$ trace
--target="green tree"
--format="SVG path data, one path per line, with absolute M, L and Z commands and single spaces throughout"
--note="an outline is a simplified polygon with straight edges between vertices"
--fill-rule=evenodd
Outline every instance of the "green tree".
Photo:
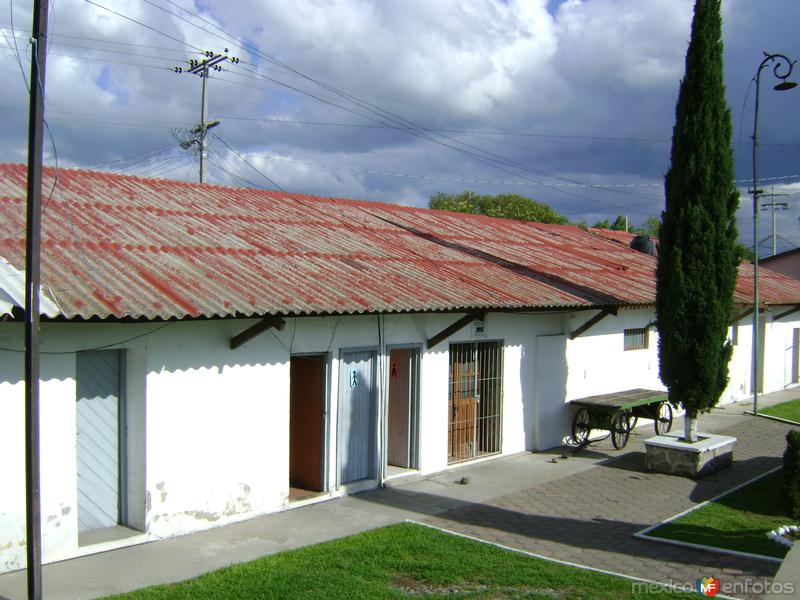
M 637 229 L 642 233 L 651 237 L 658 237 L 659 233 L 660 224 L 661 224 L 660 220 L 656 217 L 651 216 L 646 219 L 642 227 Z
M 609 229 L 609 230 L 624 231 L 628 230 L 628 223 L 626 217 L 623 215 L 618 215 L 613 223 L 606 219 L 599 221 L 593 225 L 594 228 Z
M 697 416 L 715 406 L 728 381 L 728 366 L 733 349 L 726 339 L 732 312 L 737 262 L 735 212 L 739 200 L 735 185 L 731 141 L 731 119 L 724 95 L 720 0 L 696 0 L 690 44 L 686 56 L 686 72 L 680 87 L 672 140 L 671 165 L 666 177 L 666 205 L 659 232 L 656 309 L 659 334 L 660 377 L 668 388 L 670 402 L 686 409 L 686 438 L 691 441 L 696 440 Z
M 480 195 L 467 191 L 457 194 L 448 194 L 440 192 L 431 197 L 429 201 L 429 208 L 449 211 L 483 215 L 546 223 L 564 224 L 568 223 L 568 219 L 555 211 L 551 207 L 528 198 L 514 194 Z

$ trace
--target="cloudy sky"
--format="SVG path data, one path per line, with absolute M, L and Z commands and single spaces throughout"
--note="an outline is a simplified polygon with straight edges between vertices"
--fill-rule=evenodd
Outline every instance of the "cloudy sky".
M 200 120 L 201 78 L 172 70 L 208 50 L 240 59 L 236 65 L 229 61 L 209 80 L 209 120 L 221 123 L 210 132 L 210 182 L 283 189 L 295 192 L 368 199 L 423 206 L 435 192 L 519 193 L 547 203 L 574 221 L 593 222 L 625 213 L 635 225 L 661 212 L 676 98 L 690 32 L 693 0 L 206 0 L 51 0 L 46 116 L 53 139 L 47 142 L 46 163 L 63 167 L 84 167 L 196 181 L 196 145 L 184 150 L 178 144 Z M 737 179 L 750 179 L 754 89 L 750 84 L 764 50 L 800 57 L 800 3 L 796 0 L 724 0 L 727 94 L 733 117 Z M 774 198 L 791 206 L 776 219 L 783 249 L 800 245 L 800 91 L 772 92 L 775 80 L 766 69 L 762 74 L 760 176 L 767 191 L 789 195 Z M 0 162 L 25 162 L 27 117 L 26 78 L 30 59 L 31 1 L 0 0 L 3 96 L 0 100 Z M 743 196 L 740 217 L 741 241 L 752 243 L 752 203 Z M 764 212 L 760 237 L 770 236 L 771 214 Z

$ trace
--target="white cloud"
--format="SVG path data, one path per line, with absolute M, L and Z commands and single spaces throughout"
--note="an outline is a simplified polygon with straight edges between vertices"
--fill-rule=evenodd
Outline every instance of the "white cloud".
M 54 17 L 47 77 L 48 115 L 63 165 L 107 162 L 173 143 L 171 127 L 192 127 L 199 119 L 200 79 L 168 70 L 198 55 L 187 45 L 219 52 L 226 47 L 243 61 L 239 67 L 229 64 L 208 83 L 210 118 L 223 121 L 216 132 L 283 187 L 302 192 L 422 204 L 436 191 L 520 192 L 549 203 L 578 220 L 627 213 L 635 224 L 661 211 L 657 194 L 614 193 L 581 187 L 571 193 L 527 184 L 563 182 L 550 173 L 589 183 L 659 183 L 667 169 L 675 102 L 690 31 L 693 0 L 567 0 L 554 9 L 547 0 L 372 0 L 202 0 L 179 0 L 180 5 L 209 22 L 202 22 L 162 0 L 152 1 L 176 14 L 172 16 L 139 0 L 97 1 L 165 33 L 168 37 L 79 0 L 58 0 Z M 800 4 L 793 0 L 726 0 L 725 5 L 726 82 L 737 129 L 746 87 L 764 49 L 798 54 L 793 25 L 800 17 Z M 769 142 L 800 143 L 800 126 L 793 117 L 797 96 L 763 93 L 761 168 L 766 177 L 796 172 L 796 146 L 768 146 Z M 4 88 L 4 121 L 0 122 L 0 161 L 24 159 L 27 97 L 17 66 L 8 59 L 0 65 Z M 298 70 L 335 87 L 340 95 L 272 64 L 264 57 L 224 40 L 211 22 Z M 195 170 L 174 151 L 165 167 L 175 168 L 167 175 L 195 178 Z M 477 135 L 458 132 L 488 128 L 514 133 L 556 134 L 563 137 Z M 257 184 L 260 177 L 217 144 L 236 172 Z M 749 146 L 736 146 L 738 178 L 749 177 Z M 257 118 L 282 118 L 315 123 L 357 124 L 362 127 L 261 123 Z M 273 78 L 352 110 L 342 110 L 263 78 Z M 15 2 L 15 23 L 30 24 L 29 7 Z M 121 162 L 115 165 L 157 173 L 151 162 Z M 409 122 L 441 132 L 402 130 Z M 745 107 L 744 130 L 752 123 L 752 104 Z M 229 176 L 213 167 L 211 175 L 225 182 Z M 29 33 L 17 30 L 23 43 Z M 373 127 L 382 123 L 399 129 Z

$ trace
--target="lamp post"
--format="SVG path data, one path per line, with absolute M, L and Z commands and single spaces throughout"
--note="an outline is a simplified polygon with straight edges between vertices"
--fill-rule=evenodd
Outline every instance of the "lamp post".
M 752 192 L 753 196 L 754 250 L 754 273 L 752 359 L 753 415 L 757 415 L 759 380 L 759 298 L 758 275 L 758 223 L 759 207 L 758 198 L 760 191 L 758 187 L 758 129 L 760 78 L 762 70 L 769 65 L 773 64 L 772 73 L 780 82 L 773 87 L 776 91 L 784 91 L 794 88 L 797 84 L 787 80 L 791 74 L 796 61 L 792 61 L 784 54 L 771 54 L 764 52 L 765 57 L 760 64 L 754 78 L 756 83 L 754 125 L 752 140 L 753 187 Z

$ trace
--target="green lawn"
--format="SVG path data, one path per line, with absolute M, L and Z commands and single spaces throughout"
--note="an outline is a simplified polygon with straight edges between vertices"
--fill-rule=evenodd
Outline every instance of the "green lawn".
M 787 552 L 786 548 L 768 539 L 765 533 L 779 526 L 800 523 L 789 516 L 789 508 L 783 489 L 783 472 L 778 471 L 681 517 L 652 531 L 648 535 L 782 558 Z
M 785 402 L 766 408 L 760 409 L 759 413 L 778 417 L 800 423 L 800 398 Z
M 345 598 L 406 598 L 411 597 L 496 599 L 500 598 L 561 599 L 695 598 L 697 594 L 664 592 L 632 594 L 630 580 L 566 566 L 515 553 L 413 524 L 399 524 L 334 541 L 260 558 L 252 562 L 225 568 L 182 583 L 152 587 L 115 597 L 129 600 L 150 599 L 196 599 Z

